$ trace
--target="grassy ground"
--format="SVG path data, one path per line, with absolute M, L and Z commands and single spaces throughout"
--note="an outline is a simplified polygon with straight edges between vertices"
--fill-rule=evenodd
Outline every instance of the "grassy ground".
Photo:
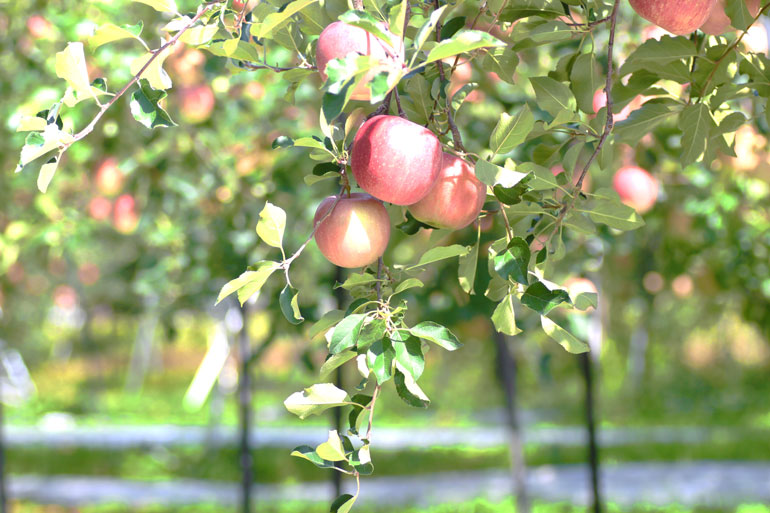
M 18 513 L 71 513 L 75 511 L 81 513 L 235 513 L 236 508 L 224 508 L 219 505 L 202 505 L 179 507 L 145 507 L 137 509 L 126 509 L 125 505 L 84 507 L 75 510 L 58 506 L 44 506 L 27 503 L 18 503 L 13 510 Z M 516 509 L 511 500 L 495 503 L 480 499 L 470 502 L 443 505 L 424 508 L 412 507 L 396 510 L 386 506 L 378 507 L 359 505 L 354 507 L 354 513 L 515 513 Z M 738 513 L 770 513 L 770 507 L 757 504 L 745 504 L 733 509 L 725 510 L 706 508 L 690 508 L 678 505 L 670 505 L 663 508 L 645 505 L 637 505 L 631 508 L 622 508 L 611 504 L 607 506 L 607 513 L 727 513 L 727 511 Z M 329 508 L 327 503 L 288 502 L 280 504 L 259 504 L 257 509 L 261 513 L 328 513 Z M 588 513 L 587 508 L 561 503 L 556 504 L 534 503 L 532 513 Z
M 239 479 L 237 451 L 233 448 L 217 449 L 175 447 L 150 450 L 134 449 L 120 452 L 120 458 L 110 451 L 76 448 L 53 451 L 47 448 L 11 448 L 7 454 L 7 464 L 10 471 L 17 474 L 71 474 L 120 477 L 130 479 L 159 479 L 190 478 L 235 481 Z M 734 439 L 694 445 L 674 444 L 650 444 L 604 448 L 601 454 L 603 463 L 642 461 L 731 460 L 770 460 L 770 449 L 766 433 L 746 431 Z M 443 471 L 503 468 L 510 464 L 506 447 L 483 449 L 461 448 L 400 451 L 374 451 L 373 456 L 377 475 L 407 475 Z M 329 479 L 328 473 L 303 460 L 291 457 L 286 449 L 271 448 L 254 451 L 257 482 L 311 481 Z M 549 464 L 579 463 L 586 461 L 586 450 L 580 447 L 528 446 L 526 452 L 527 464 L 534 466 Z

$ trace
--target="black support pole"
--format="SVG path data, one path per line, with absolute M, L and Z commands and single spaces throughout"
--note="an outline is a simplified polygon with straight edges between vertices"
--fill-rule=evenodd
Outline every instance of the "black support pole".
M 4 407 L 2 399 L 2 389 L 0 388 L 0 513 L 6 513 L 8 510 L 7 504 L 6 483 L 5 452 L 4 429 Z M 2 382 L 0 380 L 0 387 Z
M 342 493 L 342 474 L 334 470 L 331 474 L 334 491 L 334 498 L 339 497 Z M 332 426 L 338 433 L 342 431 L 342 408 L 332 408 Z M 338 288 L 334 290 L 335 302 L 336 309 L 342 309 L 345 300 L 344 293 L 344 289 Z M 338 388 L 343 389 L 343 380 L 340 366 L 335 371 L 335 384 Z M 337 283 L 342 283 L 344 279 L 343 269 L 339 267 L 335 267 L 335 279 Z
M 531 506 L 526 484 L 526 465 L 523 450 L 523 439 L 518 412 L 517 397 L 517 366 L 515 353 L 508 348 L 506 336 L 493 329 L 498 358 L 499 374 L 505 397 L 505 405 L 511 464 L 511 475 L 513 492 L 515 496 L 517 513 L 529 513 Z
M 251 407 L 252 399 L 252 386 L 250 373 L 251 355 L 251 350 L 248 332 L 248 311 L 246 307 L 241 307 L 241 311 L 243 322 L 238 338 L 239 352 L 241 367 L 239 375 L 239 416 L 240 426 L 239 461 L 242 475 L 241 498 L 241 513 L 252 513 L 252 498 L 251 494 L 254 477 L 253 462 L 250 440 L 252 413 Z
M 588 433 L 588 439 L 589 463 L 592 492 L 592 509 L 594 513 L 601 513 L 602 509 L 602 501 L 600 489 L 600 471 L 599 452 L 597 440 L 593 366 L 589 353 L 583 353 L 579 355 L 579 360 L 585 387 L 585 399 L 586 425 Z

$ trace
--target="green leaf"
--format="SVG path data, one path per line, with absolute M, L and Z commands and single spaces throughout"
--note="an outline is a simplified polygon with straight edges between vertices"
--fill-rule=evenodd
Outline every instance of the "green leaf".
M 580 340 L 560 326 L 555 322 L 542 314 L 541 319 L 541 324 L 544 331 L 548 336 L 560 344 L 568 352 L 577 354 L 589 351 L 589 345 Z
M 480 230 L 477 230 L 477 241 L 470 249 L 469 253 L 463 256 L 459 257 L 458 276 L 459 283 L 464 292 L 468 294 L 473 295 L 478 262 L 478 258 L 480 243 Z
M 476 177 L 483 183 L 492 187 L 499 185 L 506 189 L 514 187 L 529 175 L 526 173 L 522 173 L 498 166 L 480 158 L 476 163 L 475 170 Z
M 179 40 L 185 43 L 195 46 L 201 46 L 211 41 L 217 33 L 219 29 L 218 24 L 207 25 L 192 27 L 183 33 Z
M 550 290 L 542 281 L 537 281 L 528 287 L 521 298 L 521 303 L 544 316 L 562 302 L 571 302 L 567 291 L 560 289 Z
M 309 337 L 312 339 L 318 335 L 325 332 L 344 318 L 344 312 L 341 310 L 330 310 L 323 315 L 309 330 Z
M 290 454 L 292 456 L 307 460 L 320 468 L 333 468 L 335 463 L 322 459 L 316 452 L 314 448 L 306 445 L 302 445 L 294 449 Z
M 337 18 L 347 24 L 358 27 L 363 29 L 385 42 L 393 48 L 397 46 L 396 40 L 384 28 L 381 22 L 376 18 L 367 12 L 359 10 L 351 10 L 344 13 Z
M 440 33 L 439 39 L 442 41 L 452 37 L 454 35 L 461 29 L 465 26 L 466 18 L 465 16 L 459 16 L 447 21 L 442 27 Z
M 365 314 L 353 314 L 346 317 L 337 324 L 333 332 L 329 346 L 329 350 L 331 354 L 336 354 L 350 348 L 355 347 L 366 316 Z
M 286 5 L 281 11 L 267 15 L 261 23 L 257 25 L 258 29 L 254 32 L 258 34 L 257 38 L 262 39 L 271 36 L 274 30 L 290 19 L 294 15 L 306 7 L 318 1 L 319 0 L 296 0 Z
M 260 217 L 256 227 L 256 231 L 259 237 L 268 245 L 277 248 L 282 248 L 282 239 L 284 234 L 286 222 L 286 214 L 283 209 L 267 201 L 259 215 Z
M 463 53 L 469 52 L 480 48 L 497 47 L 505 47 L 505 43 L 490 34 L 490 33 L 478 30 L 461 30 L 450 39 L 439 43 L 431 49 L 425 62 L 426 64 L 440 60 Z
M 671 62 L 695 56 L 698 52 L 693 42 L 683 37 L 662 36 L 659 40 L 649 39 L 637 48 L 626 60 L 620 68 L 620 77 L 635 71 L 645 69 L 657 74 Z
M 131 113 L 136 120 L 147 128 L 152 129 L 158 127 L 172 127 L 176 125 L 165 110 L 161 107 L 160 103 L 167 95 L 166 91 L 153 89 L 146 79 L 140 79 L 137 84 L 137 90 L 131 95 L 130 108 Z
M 359 352 L 360 352 L 367 348 L 377 341 L 381 340 L 385 335 L 387 329 L 387 325 L 384 319 L 377 318 L 369 320 L 371 321 L 364 324 L 361 329 L 356 344 Z
M 60 154 L 50 159 L 41 167 L 37 181 L 37 186 L 41 193 L 46 193 L 48 187 L 55 173 L 60 159 L 61 153 Z
M 29 163 L 43 156 L 58 150 L 59 152 L 62 145 L 71 143 L 73 139 L 72 135 L 59 129 L 56 123 L 52 122 L 46 126 L 43 132 L 30 132 L 25 139 L 25 144 L 21 150 L 20 159 L 15 172 L 19 172 Z
M 330 511 L 332 513 L 349 513 L 351 510 L 355 502 L 357 497 L 349 494 L 340 495 L 332 504 Z
M 549 77 L 531 77 L 530 81 L 535 92 L 538 106 L 550 114 L 556 119 L 562 111 L 574 112 L 575 108 L 575 99 L 569 88 L 564 84 Z
M 748 29 L 750 25 L 754 22 L 754 18 L 748 9 L 746 0 L 726 0 L 725 12 L 731 21 L 731 25 L 737 29 L 742 31 Z
M 400 366 L 402 371 L 410 375 L 414 381 L 418 380 L 424 370 L 425 363 L 421 341 L 405 332 L 395 332 L 392 339 L 392 344 L 395 350 L 395 357 L 396 361 Z
M 382 279 L 378 280 L 376 276 L 370 273 L 365 272 L 361 273 L 354 273 L 348 276 L 344 283 L 335 285 L 335 288 L 342 288 L 346 290 L 351 290 L 351 289 L 359 286 L 375 284 L 378 281 L 383 281 Z
M 715 124 L 712 118 L 708 107 L 703 102 L 686 106 L 679 117 L 679 127 L 682 131 L 683 135 L 681 140 L 682 150 L 680 154 L 680 162 L 684 166 L 694 162 L 702 155 L 705 150 L 710 131 Z
M 524 142 L 534 127 L 535 120 L 533 115 L 526 103 L 514 117 L 507 113 L 503 112 L 490 137 L 490 148 L 494 154 L 504 154 L 508 153 Z
M 420 288 L 424 286 L 423 282 L 416 278 L 409 278 L 398 285 L 392 294 L 398 294 L 412 288 Z
M 500 16 L 500 20 L 511 22 L 532 16 L 536 16 L 546 18 L 555 18 L 564 15 L 564 10 L 559 2 L 555 2 L 539 0 L 517 0 L 503 9 Z
M 519 165 L 518 168 L 523 172 L 532 174 L 532 179 L 526 183 L 529 189 L 537 191 L 554 189 L 559 187 L 558 181 L 550 169 L 530 162 L 526 162 Z
M 598 304 L 598 294 L 591 292 L 581 292 L 572 299 L 573 303 L 577 309 L 584 311 L 588 310 L 590 308 L 596 308 Z
M 297 291 L 287 284 L 279 295 L 279 305 L 282 312 L 286 319 L 292 324 L 296 325 L 301 323 L 304 319 L 300 312 L 298 304 L 298 295 Z
M 408 374 L 402 373 L 398 368 L 395 373 L 394 381 L 396 386 L 397 393 L 401 399 L 412 407 L 426 408 L 430 405 L 430 400 L 413 379 Z
M 434 322 L 428 321 L 424 321 L 409 329 L 409 332 L 416 337 L 435 343 L 446 350 L 453 351 L 463 346 L 456 337 L 445 327 Z
M 92 87 L 89 79 L 83 43 L 79 42 L 70 42 L 65 49 L 56 54 L 55 63 L 55 68 L 57 76 L 65 80 L 70 88 L 74 91 L 78 99 L 72 98 L 65 102 L 68 106 L 72 106 L 82 99 L 89 98 L 95 98 L 103 92 Z
M 260 261 L 255 266 L 255 270 L 242 273 L 239 277 L 227 283 L 221 290 L 218 296 L 216 304 L 222 301 L 224 298 L 237 291 L 240 304 L 243 305 L 251 296 L 259 291 L 272 273 L 280 267 L 280 263 L 269 261 Z
M 446 259 L 466 255 L 469 251 L 469 249 L 463 245 L 455 244 L 455 245 L 436 247 L 429 250 L 424 253 L 416 264 L 406 268 L 409 269 L 413 269 Z
M 302 420 L 313 414 L 319 414 L 333 407 L 343 406 L 347 404 L 349 400 L 348 394 L 331 383 L 323 383 L 321 384 L 316 384 L 300 392 L 296 392 L 288 397 L 284 402 L 284 404 L 288 411 L 296 415 Z
M 174 0 L 132 0 L 135 2 L 142 3 L 150 6 L 157 11 L 162 12 L 169 12 L 176 13 L 178 9 Z
M 575 97 L 580 110 L 586 113 L 594 113 L 593 106 L 593 98 L 595 93 L 602 85 L 603 80 L 599 71 L 599 67 L 594 54 L 581 54 L 575 60 L 570 73 L 570 86 Z
M 359 433 L 362 421 L 367 417 L 368 412 L 365 408 L 369 405 L 372 399 L 372 396 L 363 394 L 356 394 L 351 398 L 351 402 L 355 403 L 357 406 L 352 408 L 348 416 L 348 420 L 350 429 L 353 433 Z
M 93 50 L 103 45 L 114 41 L 131 38 L 140 40 L 139 36 L 143 28 L 143 22 L 139 21 L 136 25 L 125 25 L 120 27 L 111 23 L 107 23 L 100 26 L 88 40 L 89 47 Z
M 512 336 L 521 332 L 515 322 L 515 314 L 513 304 L 513 297 L 511 294 L 507 294 L 497 306 L 494 311 L 491 318 L 496 330 L 501 333 Z
M 640 109 L 634 110 L 627 119 L 616 124 L 613 132 L 615 135 L 616 141 L 634 145 L 645 135 L 652 132 L 654 128 L 664 121 L 670 116 L 677 112 L 670 109 L 667 104 L 647 101 Z
M 528 270 L 531 253 L 529 246 L 525 240 L 520 237 L 515 237 L 509 242 L 505 251 L 497 255 L 494 259 L 494 266 L 495 270 L 502 278 L 507 279 L 511 278 L 517 282 L 526 285 L 529 283 L 528 276 Z
M 448 3 L 432 11 L 430 15 L 418 31 L 413 41 L 413 47 L 415 51 L 415 57 L 430 36 L 444 11 L 448 7 Z
M 406 81 L 405 89 L 412 101 L 419 116 L 419 120 L 414 121 L 427 122 L 432 112 L 432 108 L 433 100 L 431 96 L 431 90 L 430 85 L 422 74 L 417 74 Z
M 581 205 L 576 206 L 576 211 L 587 213 L 594 222 L 604 224 L 613 228 L 625 231 L 637 229 L 645 224 L 643 219 L 639 216 L 633 208 L 622 203 L 616 193 L 612 190 L 604 188 L 596 191 L 587 210 Z
M 369 348 L 366 354 L 367 364 L 374 375 L 378 384 L 382 385 L 393 377 L 393 362 L 395 358 L 395 351 L 390 340 L 386 338 L 374 342 Z
M 329 433 L 328 440 L 317 446 L 315 451 L 318 456 L 324 460 L 335 462 L 340 461 L 345 461 L 346 459 L 345 451 L 342 445 L 342 442 L 336 430 L 330 430 Z
M 348 361 L 356 357 L 359 354 L 355 351 L 349 350 L 351 351 L 345 351 L 332 355 L 330 355 L 320 368 L 319 374 L 322 379 L 328 378 L 332 371 L 333 371 Z
M 498 47 L 488 50 L 481 61 L 482 69 L 486 72 L 494 73 L 502 80 L 510 84 L 514 84 L 514 73 L 519 61 L 518 55 L 513 51 L 507 48 Z
M 167 57 L 171 55 L 172 46 L 169 46 L 154 57 L 154 53 L 148 52 L 134 59 L 129 66 L 130 72 L 135 75 L 141 73 L 141 78 L 147 80 L 152 88 L 158 90 L 166 90 L 172 88 L 172 82 L 170 77 L 167 72 L 163 69 L 163 65 Z
M 225 57 L 237 60 L 246 61 L 257 62 L 261 60 L 255 44 L 238 39 L 227 39 L 229 40 L 211 42 L 208 46 L 202 47 L 215 56 Z M 285 78 L 286 74 L 281 75 Z
M 402 0 L 390 10 L 388 18 L 390 31 L 394 36 L 398 37 L 402 36 L 403 32 L 407 8 L 408 6 L 408 0 Z

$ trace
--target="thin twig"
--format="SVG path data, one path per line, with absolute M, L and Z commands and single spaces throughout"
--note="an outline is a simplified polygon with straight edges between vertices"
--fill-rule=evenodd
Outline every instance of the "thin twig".
M 310 65 L 305 66 L 285 67 L 272 66 L 268 64 L 256 64 L 251 62 L 245 61 L 241 61 L 244 68 L 251 70 L 260 70 L 267 69 L 278 73 L 300 69 L 314 70 L 318 69 L 314 66 Z
M 185 32 L 190 28 L 207 12 L 215 5 L 220 4 L 223 0 L 218 1 L 205 4 L 191 21 L 186 25 L 173 37 L 167 42 L 154 51 L 150 57 L 137 74 L 133 76 L 131 80 L 105 104 L 100 109 L 90 123 L 73 137 L 70 141 L 61 147 L 61 153 L 67 150 L 74 143 L 84 138 L 92 132 L 99 121 L 110 107 L 121 97 L 127 92 L 129 88 L 135 84 L 146 70 L 159 55 L 170 46 L 174 45 Z
M 398 93 L 397 89 L 394 88 L 393 93 L 394 91 L 394 97 L 396 101 L 397 108 L 399 116 L 404 119 L 408 119 L 403 109 L 400 101 L 400 97 Z
M 381 385 L 376 385 L 373 394 L 372 399 L 367 407 L 366 407 L 369 411 L 369 417 L 367 431 L 366 435 L 363 439 L 370 443 L 373 429 L 373 420 L 375 405 L 381 389 Z

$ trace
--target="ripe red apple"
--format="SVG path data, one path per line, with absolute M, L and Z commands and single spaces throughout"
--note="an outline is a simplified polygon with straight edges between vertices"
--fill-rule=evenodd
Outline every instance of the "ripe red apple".
M 399 205 L 411 205 L 425 197 L 433 186 L 440 172 L 442 159 L 441 145 L 437 137 L 428 129 L 402 118 L 396 116 L 380 115 L 367 120 L 357 131 L 352 148 L 351 167 L 358 185 L 371 195 L 383 201 Z
M 630 5 L 641 17 L 676 35 L 686 35 L 696 30 L 705 22 L 714 7 L 716 0 L 629 0 Z
M 379 61 L 381 65 L 376 66 L 366 73 L 364 78 L 354 90 L 351 96 L 353 100 L 369 101 L 371 97 L 371 93 L 367 85 L 378 73 L 403 66 L 404 56 L 403 41 L 395 48 L 361 28 L 349 25 L 341 21 L 337 21 L 328 25 L 321 33 L 318 40 L 316 51 L 316 65 L 322 79 L 326 82 L 327 76 L 325 72 L 327 64 L 330 60 L 346 57 L 349 53 L 354 53 L 371 56 Z
M 637 166 L 629 165 L 620 168 L 615 174 L 613 178 L 613 186 L 623 202 L 633 208 L 640 213 L 644 213 L 650 210 L 656 201 L 658 193 L 658 185 L 655 179 L 645 170 Z
M 388 244 L 390 235 L 390 221 L 388 212 L 380 201 L 365 193 L 354 193 L 339 199 L 334 209 L 328 216 L 324 217 L 334 204 L 336 197 L 330 196 L 324 199 L 318 207 L 314 217 L 315 232 L 314 237 L 320 251 L 331 263 L 341 267 L 352 268 L 363 267 L 377 260 L 384 252 Z
M 118 162 L 116 158 L 110 157 L 100 163 L 96 171 L 95 181 L 98 190 L 103 194 L 108 196 L 112 196 L 120 192 L 123 186 L 124 176 L 118 166 Z
M 88 205 L 89 214 L 94 220 L 101 221 L 109 218 L 112 209 L 112 205 L 109 199 L 99 196 L 98 196 L 91 199 Z
M 731 21 L 725 11 L 725 0 L 718 0 L 706 21 L 701 25 L 700 30 L 707 34 L 714 35 L 720 35 L 730 30 L 735 30 L 731 26 Z M 747 8 L 752 16 L 756 16 L 761 8 L 761 0 L 745 0 Z
M 213 90 L 206 84 L 193 86 L 180 89 L 180 111 L 183 118 L 190 123 L 199 123 L 208 119 L 214 110 L 215 98 Z
M 113 213 L 113 222 L 116 229 L 120 232 L 126 234 L 132 233 L 137 228 L 139 221 L 139 217 L 135 209 L 135 201 L 133 197 L 127 193 L 118 197 L 115 202 Z
M 469 225 L 478 217 L 486 198 L 486 186 L 476 178 L 473 167 L 465 161 L 454 155 L 444 152 L 440 172 L 438 178 L 429 192 L 424 198 L 408 207 L 413 216 L 418 220 L 435 227 L 457 230 Z
M 642 96 L 638 95 L 623 107 L 620 112 L 613 114 L 613 122 L 619 122 L 627 119 L 632 112 L 640 107 L 645 99 Z M 592 105 L 594 113 L 598 113 L 600 109 L 606 106 L 606 95 L 604 89 L 600 88 L 595 92 Z

